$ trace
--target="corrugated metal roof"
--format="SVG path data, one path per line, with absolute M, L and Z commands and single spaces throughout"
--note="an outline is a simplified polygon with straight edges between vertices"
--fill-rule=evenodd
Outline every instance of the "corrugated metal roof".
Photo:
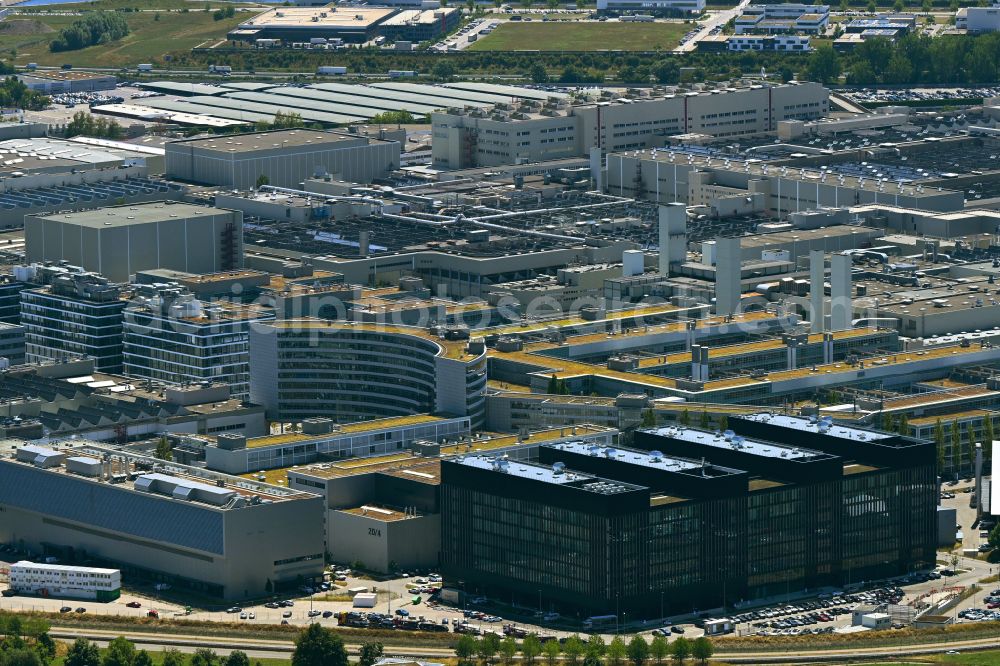
M 155 81 L 157 82 L 140 83 L 139 87 L 150 90 L 173 93 L 183 95 L 217 95 L 226 92 L 227 88 L 212 85 L 197 83 L 189 83 L 169 81 Z
M 146 106 L 159 109 L 203 116 L 207 116 L 241 121 L 254 122 L 260 120 L 268 121 L 273 120 L 273 114 L 259 113 L 237 109 L 225 109 L 209 107 L 204 105 L 181 101 L 156 98 L 150 98 L 143 100 Z
M 203 113 L 212 114 L 214 108 L 242 110 L 264 114 L 270 121 L 279 110 L 286 113 L 298 113 L 304 120 L 335 124 L 343 124 L 357 121 L 363 119 L 363 116 L 330 113 L 293 107 L 287 104 L 279 104 L 263 102 L 255 102 L 237 99 L 232 97 L 217 97 L 208 96 L 190 98 L 191 102 L 199 106 L 204 105 Z M 244 95 L 256 95 L 260 93 L 240 93 Z
M 353 105 L 336 103 L 315 99 L 311 100 L 288 96 L 277 95 L 269 92 L 257 92 L 248 91 L 228 93 L 223 99 L 236 99 L 256 103 L 271 104 L 278 108 L 293 108 L 305 117 L 306 113 L 317 112 L 335 114 L 349 118 L 353 121 L 368 119 L 379 111 L 362 109 Z
M 319 89 L 356 94 L 362 97 L 372 97 L 376 99 L 389 99 L 414 102 L 432 105 L 437 109 L 442 109 L 452 106 L 460 106 L 459 101 L 453 98 L 433 97 L 427 95 L 363 86 L 354 86 L 337 83 L 321 83 L 314 86 Z M 487 102 L 470 102 L 468 106 L 487 107 L 491 105 Z
M 546 91 L 514 86 L 493 84 L 478 82 L 454 82 L 442 84 L 443 87 L 461 90 L 479 91 L 489 93 L 511 96 L 515 96 L 530 99 L 546 100 L 551 97 L 562 98 L 568 98 L 567 93 Z
M 354 94 L 342 93 L 320 90 L 313 88 L 280 87 L 269 89 L 267 92 L 282 96 L 297 97 L 356 105 L 365 109 L 372 109 L 377 112 L 404 110 L 416 114 L 428 114 L 438 109 L 437 106 L 413 102 L 394 100 L 381 100 L 369 97 L 360 97 Z

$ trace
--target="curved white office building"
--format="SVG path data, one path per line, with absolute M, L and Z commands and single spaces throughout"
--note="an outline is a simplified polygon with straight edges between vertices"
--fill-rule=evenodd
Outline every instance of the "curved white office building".
M 251 383 L 251 401 L 266 406 L 268 418 L 287 421 L 323 416 L 343 422 L 430 412 L 471 417 L 471 428 L 479 428 L 485 419 L 486 349 L 482 342 L 447 339 L 425 329 L 371 324 L 303 319 L 279 321 L 253 327 L 250 335 Z

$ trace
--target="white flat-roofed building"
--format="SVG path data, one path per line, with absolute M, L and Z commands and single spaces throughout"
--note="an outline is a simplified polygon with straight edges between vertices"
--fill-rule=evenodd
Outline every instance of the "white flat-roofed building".
M 398 8 L 357 6 L 338 7 L 333 5 L 318 7 L 279 7 L 268 10 L 240 23 L 238 27 L 229 33 L 229 38 L 237 40 L 278 39 L 290 42 L 307 42 L 312 38 L 320 37 L 328 39 L 336 38 L 355 43 L 366 42 L 375 36 L 378 28 L 384 21 L 398 12 Z
M 817 83 L 795 83 L 771 86 L 761 85 L 649 97 L 606 99 L 572 105 L 563 100 L 527 101 L 512 105 L 498 105 L 490 109 L 452 109 L 432 115 L 432 154 L 435 168 L 454 169 L 528 163 L 587 155 L 594 146 L 606 153 L 663 146 L 667 137 L 681 134 L 698 133 L 721 137 L 748 135 L 776 130 L 778 121 L 792 119 L 809 120 L 825 117 L 829 106 L 829 91 Z
M 9 588 L 17 593 L 47 597 L 66 598 L 93 599 L 99 601 L 112 601 L 119 598 L 121 585 L 121 572 L 117 569 L 82 567 L 24 561 L 20 561 L 10 566 L 9 579 Z
M 964 29 L 971 33 L 994 32 L 1000 30 L 1000 5 L 995 5 L 988 7 L 967 7 L 957 10 L 955 28 Z
M 794 3 L 750 5 L 735 19 L 735 31 L 737 35 L 752 33 L 774 34 L 779 33 L 803 33 L 817 35 L 822 34 L 829 22 L 829 5 L 809 5 Z
M 796 35 L 737 35 L 726 38 L 727 51 L 771 51 L 794 52 L 805 52 L 811 50 L 809 37 Z
M 597 0 L 597 10 L 601 12 L 634 11 L 641 11 L 646 14 L 673 15 L 681 15 L 700 14 L 705 8 L 705 0 Z

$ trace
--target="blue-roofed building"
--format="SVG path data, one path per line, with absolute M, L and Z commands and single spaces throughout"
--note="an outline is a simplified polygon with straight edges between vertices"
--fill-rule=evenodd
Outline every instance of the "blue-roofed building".
M 71 563 L 92 562 L 121 569 L 124 582 L 155 581 L 229 600 L 256 597 L 322 577 L 324 560 L 324 513 L 322 497 L 309 494 L 78 441 L 68 445 L 34 446 L 6 439 L 0 461 L 0 540 Z

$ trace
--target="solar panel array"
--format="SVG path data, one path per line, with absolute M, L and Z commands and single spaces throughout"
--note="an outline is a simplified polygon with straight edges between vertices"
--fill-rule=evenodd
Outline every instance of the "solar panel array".
M 0 194 L 0 210 L 13 210 L 19 208 L 58 207 L 77 202 L 112 202 L 119 199 L 129 199 L 140 196 L 179 191 L 180 187 L 176 184 L 142 178 L 129 178 L 119 181 L 73 185 L 65 185 L 43 188 L 34 188 L 8 191 Z

